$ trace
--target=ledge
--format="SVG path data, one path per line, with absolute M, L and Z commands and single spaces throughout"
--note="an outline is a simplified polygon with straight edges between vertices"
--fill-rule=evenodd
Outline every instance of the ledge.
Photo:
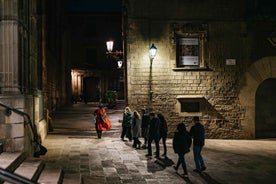
M 180 67 L 176 68 L 173 68 L 174 71 L 213 71 L 213 69 L 204 67 L 204 68 L 190 67 Z

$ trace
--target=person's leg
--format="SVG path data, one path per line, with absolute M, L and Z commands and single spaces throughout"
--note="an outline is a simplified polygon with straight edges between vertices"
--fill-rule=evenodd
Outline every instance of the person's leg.
M 200 147 L 198 146 L 193 146 L 193 151 L 195 164 L 196 166 L 196 170 L 193 171 L 200 171 L 201 168 L 199 158 L 200 151 Z
M 184 174 L 187 174 L 187 169 L 185 159 L 185 154 L 182 154 L 182 163 L 181 161 L 182 165 L 182 166 Z
M 162 137 L 162 141 L 164 150 L 163 156 L 166 156 L 167 152 L 166 141 L 167 136 L 165 133 Z
M 159 141 L 160 139 L 158 135 L 156 135 L 154 139 L 156 147 L 156 157 L 159 157 L 160 155 L 160 150 Z
M 131 141 L 133 137 L 132 136 L 132 131 L 130 126 L 129 129 L 130 141 Z
M 137 141 L 138 149 L 142 148 L 141 147 L 141 140 L 140 142 L 139 137 L 137 137 Z
M 146 147 L 147 141 L 146 132 L 146 128 L 142 128 L 142 136 L 144 140 L 144 146 L 142 147 Z
M 127 127 L 127 133 L 129 141 L 132 141 L 132 134 L 131 127 Z
M 177 171 L 181 163 L 181 154 L 178 153 L 178 160 L 176 166 L 173 168 Z
M 152 156 L 152 149 L 151 145 L 153 140 L 153 137 L 149 137 L 148 142 L 148 154 L 146 155 L 151 156 Z
M 203 158 L 201 152 L 202 152 L 202 148 L 204 147 L 200 147 L 199 149 L 199 153 L 198 157 L 199 157 L 200 168 L 201 170 L 205 170 L 206 168 Z
M 132 147 L 135 148 L 136 148 L 137 144 L 136 139 L 137 138 L 133 137 L 133 143 Z
M 101 139 L 102 133 L 101 129 L 98 134 L 98 138 Z
M 124 137 L 126 134 L 126 127 L 123 126 L 122 129 L 121 139 L 124 139 Z

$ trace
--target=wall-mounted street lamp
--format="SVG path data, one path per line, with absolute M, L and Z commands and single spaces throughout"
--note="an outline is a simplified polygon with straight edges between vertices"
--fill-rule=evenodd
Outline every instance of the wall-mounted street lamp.
M 108 57 L 113 59 L 117 61 L 118 68 L 121 69 L 123 64 L 123 61 L 119 59 L 122 59 L 123 53 L 123 51 L 117 51 L 117 49 L 114 53 L 113 50 L 113 48 L 114 42 L 110 40 L 111 41 L 107 41 L 106 44 L 107 49 L 107 53 L 106 53 Z
M 149 49 L 150 66 L 149 86 L 149 92 L 150 104 L 151 104 L 153 96 L 152 85 L 152 63 L 154 58 L 155 58 L 157 50 L 157 47 L 153 44 L 152 44 Z
M 121 69 L 123 64 L 124 63 L 120 60 L 117 61 L 118 67 L 120 69 Z
M 154 58 L 155 58 L 157 50 L 156 46 L 155 46 L 153 43 L 149 49 L 149 56 L 152 61 Z
M 107 41 L 106 44 L 107 50 L 108 52 L 112 52 L 113 48 L 113 46 L 114 42 L 112 41 Z

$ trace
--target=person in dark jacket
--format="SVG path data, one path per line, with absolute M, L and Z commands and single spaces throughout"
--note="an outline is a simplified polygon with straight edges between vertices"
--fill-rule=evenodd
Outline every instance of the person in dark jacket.
M 185 158 L 185 154 L 189 152 L 190 151 L 190 147 L 192 142 L 191 137 L 190 137 L 188 132 L 187 131 L 184 123 L 181 123 L 177 125 L 177 132 L 175 132 L 173 139 L 173 146 L 174 152 L 178 154 L 178 160 L 176 166 L 174 166 L 174 169 L 177 171 L 181 163 L 184 173 L 182 174 L 184 177 L 188 177 L 187 166 L 186 168 Z
M 196 169 L 194 169 L 194 172 L 200 173 L 205 170 L 206 170 L 206 168 L 201 152 L 205 143 L 205 131 L 204 127 L 201 123 L 200 124 L 199 117 L 195 116 L 197 117 L 193 117 L 194 124 L 191 128 L 191 129 L 189 133 L 190 135 L 193 139 L 193 147 L 194 159 L 196 167 Z
M 132 120 L 132 112 L 130 108 L 126 106 L 125 111 L 123 115 L 122 128 L 121 140 L 125 141 L 124 140 L 125 135 L 129 140 L 130 141 L 132 141 L 132 134 L 131 130 Z
M 160 123 L 160 139 L 162 139 L 163 149 L 164 147 L 164 152 L 162 156 L 166 156 L 167 154 L 167 148 L 166 143 L 168 128 L 167 123 L 163 115 L 159 113 L 157 116 L 158 116 Z
M 147 113 L 145 108 L 144 108 L 141 110 L 142 114 L 142 126 L 141 124 L 142 128 L 141 126 L 142 130 L 142 136 L 144 140 L 144 145 L 141 147 L 144 149 L 148 148 L 147 147 L 148 136 L 149 132 L 150 118 L 148 113 Z
M 159 158 L 160 154 L 159 143 L 160 137 L 159 139 L 160 133 L 160 124 L 159 120 L 155 115 L 155 113 L 150 113 L 150 124 L 149 131 L 148 148 L 148 154 L 145 156 L 152 156 L 152 147 L 151 145 L 153 140 L 154 140 L 156 148 L 156 158 Z

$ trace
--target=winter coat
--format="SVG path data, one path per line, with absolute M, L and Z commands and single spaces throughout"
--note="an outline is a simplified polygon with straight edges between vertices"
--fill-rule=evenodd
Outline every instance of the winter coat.
M 160 118 L 160 134 L 162 135 L 167 134 L 168 130 L 168 128 L 167 123 L 165 119 L 161 120 Z
M 160 134 L 160 122 L 158 118 L 154 117 L 155 118 L 152 118 L 150 122 L 149 133 L 149 137 L 153 137 L 161 135 Z
M 133 118 L 132 121 L 132 136 L 135 138 L 140 137 L 141 133 L 141 120 L 137 118 Z
M 132 113 L 130 112 L 126 112 L 125 114 L 124 112 L 122 125 L 124 127 L 131 127 L 132 121 Z
M 95 113 L 96 117 L 96 129 L 99 131 L 105 131 L 110 129 L 111 127 L 111 123 L 108 117 L 107 116 L 106 112 L 104 108 L 101 108 L 97 109 Z
M 191 138 L 188 133 L 189 132 L 185 131 L 183 132 L 175 132 L 175 134 L 173 138 L 173 148 L 175 153 L 182 153 L 184 154 L 189 152 L 190 151 L 190 147 L 192 142 Z

